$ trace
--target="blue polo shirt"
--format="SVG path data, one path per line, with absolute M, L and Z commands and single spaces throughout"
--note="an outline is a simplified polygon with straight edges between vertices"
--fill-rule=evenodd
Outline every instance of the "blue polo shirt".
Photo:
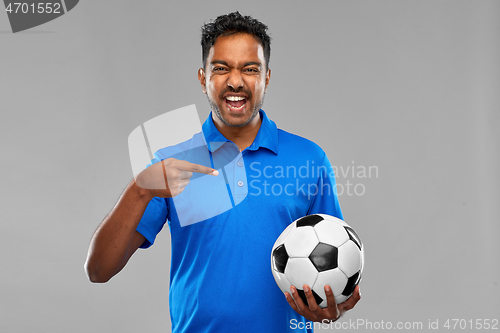
M 179 158 L 219 169 L 219 176 L 195 174 L 187 188 L 176 198 L 152 198 L 137 228 L 146 239 L 143 248 L 151 246 L 164 224 L 168 223 L 171 235 L 171 263 L 169 304 L 173 332 L 249 332 L 313 332 L 306 328 L 307 321 L 290 307 L 274 280 L 271 270 L 270 261 L 271 250 L 276 239 L 289 224 L 303 216 L 316 213 L 324 213 L 343 219 L 335 188 L 335 178 L 332 167 L 324 151 L 315 143 L 277 128 L 276 124 L 268 118 L 264 111 L 260 110 L 261 126 L 253 143 L 242 152 L 219 132 L 213 122 L 211 114 L 202 126 L 202 131 L 186 142 L 157 151 L 153 163 L 169 157 Z

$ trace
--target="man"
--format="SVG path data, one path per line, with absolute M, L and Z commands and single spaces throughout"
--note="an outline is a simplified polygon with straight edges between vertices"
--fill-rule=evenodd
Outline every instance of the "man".
M 204 26 L 202 35 L 203 67 L 199 69 L 198 76 L 203 92 L 207 95 L 212 112 L 203 126 L 203 133 L 180 145 L 188 145 L 196 140 L 204 140 L 212 162 L 210 166 L 192 159 L 171 158 L 173 149 L 168 147 L 157 152 L 152 164 L 130 183 L 115 206 L 97 229 L 92 239 L 86 264 L 86 270 L 91 282 L 105 282 L 120 271 L 138 248 L 151 246 L 157 234 L 167 221 L 171 232 L 172 248 L 170 291 L 169 297 L 173 332 L 299 332 L 306 322 L 303 317 L 316 322 L 337 320 L 344 312 L 354 307 L 360 297 L 358 287 L 347 301 L 337 305 L 329 285 L 324 287 L 328 302 L 326 310 L 319 308 L 308 286 L 303 286 L 309 306 L 304 305 L 294 286 L 284 297 L 274 282 L 270 269 L 269 260 L 272 245 L 281 232 L 294 220 L 307 214 L 322 213 L 342 217 L 335 190 L 335 180 L 332 176 L 330 163 L 323 150 L 310 141 L 278 129 L 261 108 L 271 73 L 269 68 L 270 40 L 264 24 L 248 16 L 244 17 L 237 12 L 218 17 L 215 21 Z M 248 194 L 230 210 L 205 220 L 187 225 L 181 223 L 174 199 L 183 197 L 190 188 L 190 179 L 194 173 L 208 174 L 203 178 L 222 177 L 216 169 L 223 171 L 228 190 L 235 197 L 241 187 L 246 187 Z M 234 165 L 236 172 L 226 175 L 224 167 L 213 167 L 213 161 L 223 152 L 234 149 L 246 163 Z M 319 167 L 311 172 L 297 174 L 297 169 L 314 164 Z M 238 166 L 246 169 L 246 179 L 237 179 Z M 191 203 L 191 210 L 200 209 L 196 203 Z M 211 188 L 207 188 L 205 197 L 209 200 Z M 302 332 L 312 332 L 312 329 L 304 328 Z M 308 190 L 316 186 L 313 194 Z

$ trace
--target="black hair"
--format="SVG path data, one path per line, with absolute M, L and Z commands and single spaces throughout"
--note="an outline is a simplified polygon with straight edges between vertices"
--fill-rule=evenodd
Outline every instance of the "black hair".
M 250 16 L 242 16 L 238 11 L 228 14 L 219 16 L 212 22 L 204 24 L 202 28 L 201 44 L 202 48 L 202 56 L 203 66 L 204 70 L 210 49 L 215 43 L 217 38 L 221 36 L 227 36 L 238 33 L 247 33 L 254 36 L 263 46 L 264 56 L 266 64 L 266 68 L 267 70 L 270 59 L 271 43 L 271 38 L 266 32 L 268 28 L 266 25 Z

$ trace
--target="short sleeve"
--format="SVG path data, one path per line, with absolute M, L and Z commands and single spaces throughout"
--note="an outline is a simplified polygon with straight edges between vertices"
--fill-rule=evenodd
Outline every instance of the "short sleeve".
M 343 220 L 343 216 L 341 210 L 338 198 L 336 185 L 335 174 L 331 164 L 324 152 L 323 153 L 324 155 L 322 164 L 320 168 L 317 169 L 321 171 L 319 174 L 317 188 L 317 194 L 315 195 L 309 208 L 308 215 L 313 214 L 325 214 L 333 216 Z
M 149 203 L 146 209 L 136 230 L 146 238 L 146 241 L 139 248 L 148 248 L 153 244 L 156 237 L 163 227 L 167 219 L 168 211 L 165 198 L 154 197 Z
M 144 243 L 139 248 L 148 248 L 153 244 L 155 239 L 157 235 L 162 229 L 167 219 L 168 213 L 168 209 L 166 201 L 164 198 L 157 197 L 153 197 L 146 208 L 144 213 L 136 229 L 136 231 L 143 235 L 146 239 Z M 148 167 L 155 163 L 159 162 L 161 158 L 155 154 L 155 157 L 147 167 Z

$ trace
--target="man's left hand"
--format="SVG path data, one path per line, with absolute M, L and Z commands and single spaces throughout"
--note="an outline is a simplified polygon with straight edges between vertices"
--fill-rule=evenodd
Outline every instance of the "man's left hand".
M 347 311 L 353 308 L 360 299 L 361 295 L 360 296 L 359 286 L 356 286 L 352 295 L 345 301 L 337 305 L 331 288 L 327 284 L 324 288 L 327 299 L 327 307 L 323 308 L 319 307 L 308 285 L 303 285 L 304 290 L 307 300 L 308 306 L 304 304 L 298 293 L 296 288 L 294 286 L 290 287 L 293 297 L 287 291 L 285 294 L 286 299 L 292 308 L 298 313 L 307 319 L 316 322 L 321 322 L 326 323 L 336 321 Z

